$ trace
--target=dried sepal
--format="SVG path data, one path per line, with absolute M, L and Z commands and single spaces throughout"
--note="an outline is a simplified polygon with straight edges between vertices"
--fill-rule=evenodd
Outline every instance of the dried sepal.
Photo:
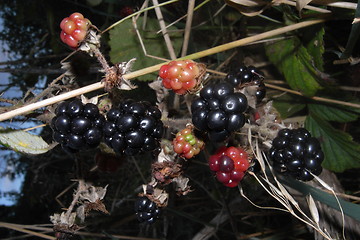
M 94 48 L 99 48 L 100 46 L 100 42 L 101 34 L 97 34 L 97 31 L 93 29 L 89 29 L 86 37 L 81 43 L 79 47 L 78 46 L 78 50 L 86 52 L 91 56 L 95 55 L 94 54 Z
M 189 180 L 190 179 L 185 177 L 181 175 L 180 176 L 173 179 L 173 183 L 175 183 L 175 190 L 178 196 L 179 195 L 186 195 L 194 190 L 191 189 L 191 186 L 188 185 Z
M 64 212 L 60 213 L 62 214 L 55 213 L 54 215 L 50 216 L 50 221 L 55 225 L 65 224 L 71 226 L 75 224 L 76 214 L 74 212 L 68 215 Z
M 85 188 L 80 194 L 79 200 L 88 201 L 94 203 L 98 201 L 103 199 L 106 193 L 108 184 L 104 188 L 102 187 L 96 187 L 88 183 L 85 183 L 84 188 Z
M 72 71 L 72 68 L 70 62 L 61 62 L 61 69 L 65 70 L 64 76 L 63 76 L 61 80 L 63 84 L 69 84 L 73 83 L 76 76 L 75 75 Z
M 61 240 L 65 240 L 70 239 L 79 228 L 80 227 L 75 224 L 75 220 L 77 216 L 75 212 L 68 214 L 64 212 L 60 213 L 62 214 L 55 213 L 54 215 L 50 216 L 50 221 L 54 224 L 53 229 L 55 233 L 56 239 Z
M 163 161 L 161 162 L 156 162 L 152 164 L 152 175 L 156 180 L 162 184 L 166 185 L 172 182 L 174 178 L 175 178 L 181 175 L 182 173 L 181 165 L 176 163 L 173 161 Z
M 156 94 L 157 100 L 157 105 L 159 109 L 162 113 L 162 118 L 166 118 L 168 116 L 168 112 L 166 100 L 169 94 L 169 91 L 165 88 L 163 87 L 162 82 L 160 77 L 158 77 L 157 80 L 154 81 L 148 84 L 150 88 L 154 90 Z
M 96 105 L 97 105 L 99 100 L 99 96 L 97 96 L 90 98 L 90 99 L 86 97 L 83 95 L 81 95 L 81 102 L 84 104 L 90 103 Z
M 203 82 L 207 79 L 209 75 L 206 72 L 206 65 L 201 63 L 198 63 L 196 64 L 199 70 L 199 72 L 197 76 L 195 77 L 196 81 L 196 84 L 193 89 L 187 90 L 187 93 L 192 94 L 197 94 L 203 87 Z
M 169 195 L 168 194 L 165 190 L 158 188 L 156 188 L 150 185 L 146 184 L 144 184 L 143 187 L 143 193 L 139 194 L 139 196 L 146 196 L 150 200 L 155 203 L 158 207 L 166 207 L 168 203 L 168 199 Z
M 138 87 L 134 85 L 133 85 L 130 80 L 127 79 L 122 76 L 130 72 L 131 68 L 134 63 L 136 59 L 132 58 L 127 62 L 123 62 L 116 64 L 113 66 L 105 70 L 106 74 L 102 82 L 104 82 L 104 88 L 106 91 L 110 91 L 111 89 L 116 88 L 122 90 L 132 90 Z

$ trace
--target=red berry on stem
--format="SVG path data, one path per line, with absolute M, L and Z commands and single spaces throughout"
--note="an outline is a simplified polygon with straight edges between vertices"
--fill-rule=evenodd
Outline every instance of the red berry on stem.
M 162 66 L 159 71 L 159 75 L 165 88 L 174 90 L 175 93 L 180 94 L 184 94 L 188 91 L 192 90 L 199 84 L 197 84 L 200 78 L 200 72 L 201 72 L 199 68 L 205 68 L 201 65 L 199 65 L 191 60 L 181 60 L 177 61 L 172 61 Z

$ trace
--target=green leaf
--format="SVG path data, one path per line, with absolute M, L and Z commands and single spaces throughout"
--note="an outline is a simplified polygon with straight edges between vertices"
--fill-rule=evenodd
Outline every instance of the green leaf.
M 359 22 L 352 24 L 350 35 L 348 39 L 348 41 L 344 51 L 340 58 L 344 59 L 345 58 L 349 58 L 352 54 L 354 48 L 358 42 L 358 40 L 360 36 L 360 22 Z M 354 18 L 360 18 L 360 1 L 358 1 L 357 7 Z
M 360 109 L 336 105 L 325 104 L 319 103 L 310 103 L 312 104 L 308 104 L 309 111 L 318 116 L 321 116 L 322 119 L 327 121 L 344 122 L 349 122 L 354 121 L 358 119 L 360 113 Z
M 302 92 L 305 96 L 314 96 L 317 91 L 322 88 L 317 81 L 316 76 L 316 71 L 313 66 L 311 62 L 312 59 L 306 48 L 302 45 L 299 39 L 295 37 L 283 40 L 282 40 L 270 45 L 266 46 L 266 53 L 269 59 L 278 69 L 284 76 L 287 82 L 292 89 Z
M 330 123 L 318 117 L 316 114 L 313 113 L 307 117 L 305 122 L 305 126 L 311 133 L 315 137 L 319 139 L 321 143 L 322 149 L 325 155 L 325 159 L 321 166 L 332 171 L 338 172 L 342 172 L 348 169 L 360 167 L 360 144 L 353 141 L 352 137 L 348 134 L 342 131 L 336 129 L 332 127 Z
M 111 61 L 115 63 L 127 61 L 133 58 L 137 58 L 133 66 L 133 70 L 138 70 L 150 66 L 161 63 L 162 61 L 145 55 L 134 27 L 131 18 L 118 25 L 110 31 L 110 39 L 109 44 L 111 48 L 110 55 Z M 148 55 L 169 59 L 169 55 L 167 49 L 162 33 L 157 34 L 156 32 L 160 29 L 158 21 L 155 19 L 147 18 L 145 30 L 142 30 L 143 18 L 139 17 L 137 21 L 137 27 L 141 36 Z M 182 34 L 177 31 L 175 27 L 172 26 L 167 29 L 176 53 L 180 52 L 182 41 Z M 146 81 L 151 81 L 157 78 L 155 74 L 148 74 L 138 78 L 139 80 Z
M 308 41 L 306 45 L 306 48 L 312 59 L 312 62 L 316 68 L 320 71 L 323 71 L 323 54 L 325 50 L 323 37 L 325 33 L 325 31 L 323 27 L 322 27 L 318 30 L 314 28 L 318 26 L 316 26 L 311 28 L 307 30 L 310 39 Z M 317 30 L 315 35 L 314 30 Z
M 31 154 L 35 155 L 38 154 L 42 154 L 46 152 L 52 148 L 40 137 L 21 130 L 7 129 L 0 128 L 0 144 L 15 151 L 26 154 Z
M 273 105 L 280 114 L 281 118 L 285 119 L 292 116 L 296 113 L 302 110 L 306 107 L 306 104 L 302 101 L 303 99 L 297 96 L 296 96 L 289 94 L 285 94 L 280 97 L 273 100 Z

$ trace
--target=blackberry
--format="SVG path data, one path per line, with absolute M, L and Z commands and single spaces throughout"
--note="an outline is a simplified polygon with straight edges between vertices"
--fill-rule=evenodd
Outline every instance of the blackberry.
M 104 125 L 103 130 L 105 138 L 105 142 L 109 147 L 113 148 L 116 153 L 120 155 L 135 155 L 144 152 L 153 151 L 157 149 L 164 130 L 164 126 L 160 119 L 161 117 L 161 113 L 156 107 L 151 106 L 149 102 L 137 102 L 130 100 L 126 100 L 117 107 L 110 109 L 107 114 L 107 120 Z
M 245 95 L 239 92 L 234 92 L 234 88 L 228 82 L 223 82 L 205 86 L 200 92 L 200 97 L 193 100 L 191 107 L 192 115 L 192 122 L 197 129 L 208 133 L 210 140 L 217 142 L 223 141 L 230 136 L 231 133 L 239 130 L 245 124 L 245 117 L 243 113 L 247 108 L 247 99 Z
M 306 181 L 313 179 L 313 177 L 310 172 L 318 176 L 322 170 L 321 164 L 324 159 L 324 155 L 321 149 L 319 141 L 315 138 L 304 128 L 300 128 L 298 129 L 283 129 L 279 131 L 277 137 L 273 141 L 268 155 L 276 171 L 286 175 L 289 175 L 299 180 Z
M 225 81 L 229 83 L 233 86 L 236 87 L 244 84 L 249 83 L 252 85 L 256 85 L 258 86 L 256 90 L 255 95 L 258 104 L 259 103 L 260 103 L 265 96 L 266 94 L 266 90 L 265 85 L 263 82 L 264 78 L 264 74 L 256 68 L 253 66 L 241 66 L 236 69 L 232 70 L 226 75 L 225 80 Z
M 80 100 L 76 99 L 75 100 L 63 102 L 59 104 L 55 111 L 56 116 L 52 120 L 53 138 L 56 142 L 60 143 L 64 150 L 73 153 L 83 149 L 87 149 L 94 148 L 98 146 L 102 138 L 103 116 L 100 115 L 98 107 L 94 104 L 88 103 L 84 105 Z
M 260 83 L 264 78 L 264 74 L 253 66 L 247 66 L 249 67 L 243 66 L 241 66 L 237 68 L 232 70 L 226 75 L 225 80 L 227 82 L 236 87 L 239 85 L 252 82 L 256 85 L 259 85 Z
M 134 206 L 137 218 L 139 222 L 145 222 L 149 224 L 150 224 L 154 223 L 159 216 L 160 212 L 160 210 L 155 203 L 148 199 L 147 197 L 143 196 L 144 197 L 139 197 L 135 202 Z

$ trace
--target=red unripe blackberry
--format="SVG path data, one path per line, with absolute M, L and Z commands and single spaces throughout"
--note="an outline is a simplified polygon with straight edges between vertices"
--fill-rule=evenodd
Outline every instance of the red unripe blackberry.
M 84 17 L 81 13 L 73 13 L 68 17 L 63 19 L 60 24 L 60 27 L 62 30 L 60 34 L 60 38 L 64 43 L 73 48 L 75 48 L 80 44 L 78 43 L 82 41 L 86 38 L 87 32 L 91 24 L 89 20 L 85 18 Z
M 204 142 L 196 137 L 193 131 L 193 127 L 189 124 L 187 127 L 177 133 L 175 138 L 174 138 L 172 143 L 173 145 L 174 151 L 182 157 L 189 159 L 198 154 L 204 147 Z
M 236 187 L 243 177 L 244 177 L 245 173 L 249 166 L 248 155 L 243 149 L 234 147 L 221 147 L 215 154 L 210 156 L 208 162 L 210 169 L 215 173 L 217 180 L 224 184 L 225 186 L 230 187 Z
M 172 61 L 162 66 L 159 71 L 159 75 L 162 79 L 162 83 L 165 88 L 171 89 L 176 93 L 181 95 L 193 90 L 198 86 L 201 80 L 202 74 L 204 71 L 204 66 L 195 62 L 191 60 L 180 60 L 178 61 Z

